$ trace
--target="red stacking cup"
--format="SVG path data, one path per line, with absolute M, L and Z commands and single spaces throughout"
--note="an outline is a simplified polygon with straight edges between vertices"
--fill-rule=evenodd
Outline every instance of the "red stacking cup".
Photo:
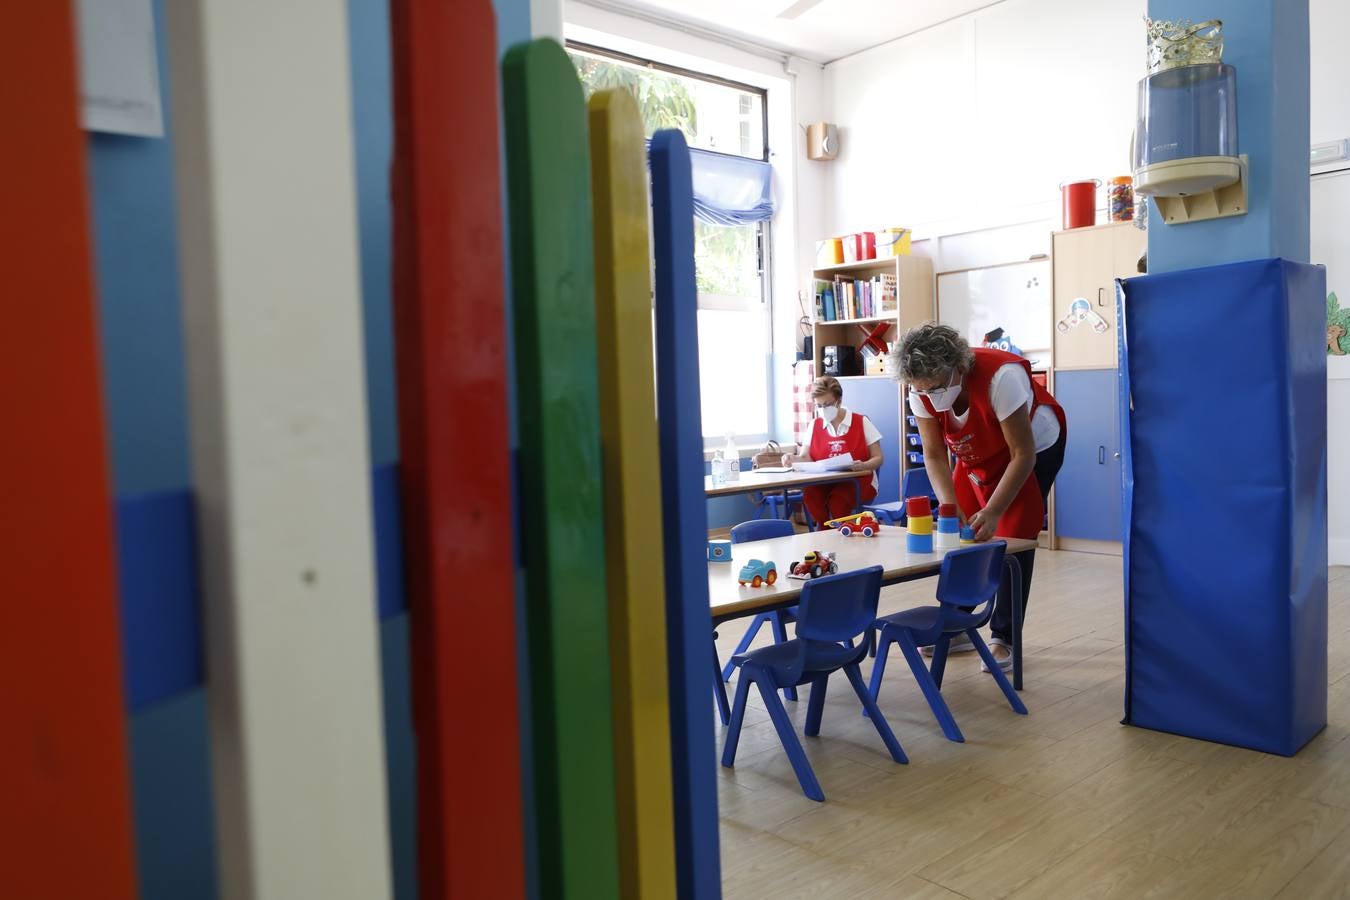
M 907 517 L 920 517 L 931 516 L 932 512 L 930 500 L 926 497 L 915 497 L 906 499 L 906 509 Z
M 938 516 L 941 518 L 956 518 L 958 514 L 957 511 L 957 505 L 945 503 L 939 505 Z

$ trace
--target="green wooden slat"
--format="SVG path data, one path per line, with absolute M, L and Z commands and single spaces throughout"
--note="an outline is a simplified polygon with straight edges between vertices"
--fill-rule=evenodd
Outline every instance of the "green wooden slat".
M 543 896 L 599 900 L 619 896 L 619 885 L 599 428 L 590 174 L 583 94 L 573 67 L 558 43 L 544 39 L 510 48 L 503 63 L 519 435 L 520 516 L 513 526 L 523 535 L 540 890 Z M 483 527 L 504 530 L 506 522 L 483 522 Z M 463 420 L 471 436 L 472 416 Z

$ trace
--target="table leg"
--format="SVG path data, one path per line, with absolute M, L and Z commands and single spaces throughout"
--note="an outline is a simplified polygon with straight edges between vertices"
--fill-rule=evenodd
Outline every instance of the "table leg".
M 1022 583 L 1023 575 L 1020 562 L 1014 554 L 1006 554 L 1005 559 L 1005 566 L 1009 574 L 1009 582 L 1012 610 L 1012 636 L 1013 686 L 1019 692 L 1022 688 L 1022 672 L 1023 668 L 1022 649 Z

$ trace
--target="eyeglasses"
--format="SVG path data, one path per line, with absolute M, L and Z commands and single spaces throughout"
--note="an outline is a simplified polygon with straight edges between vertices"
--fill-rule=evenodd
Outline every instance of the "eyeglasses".
M 951 383 L 952 376 L 949 374 L 948 382 L 945 386 L 922 389 L 911 386 L 910 390 L 914 393 L 923 396 L 940 396 L 955 385 Z

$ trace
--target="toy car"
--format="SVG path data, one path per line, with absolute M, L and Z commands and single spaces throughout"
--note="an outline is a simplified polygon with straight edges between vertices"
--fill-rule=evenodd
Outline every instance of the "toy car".
M 775 562 L 752 559 L 743 566 L 738 577 L 739 584 L 743 586 L 748 585 L 758 588 L 764 585 L 773 585 L 777 579 L 777 572 Z
M 879 521 L 870 511 L 827 521 L 826 526 L 836 528 L 842 536 L 847 537 L 855 533 L 860 533 L 866 537 L 872 537 L 880 531 L 881 526 Z
M 837 573 L 837 565 L 833 554 L 820 551 L 810 551 L 805 556 L 803 560 L 793 565 L 789 577 L 800 579 L 809 579 Z

